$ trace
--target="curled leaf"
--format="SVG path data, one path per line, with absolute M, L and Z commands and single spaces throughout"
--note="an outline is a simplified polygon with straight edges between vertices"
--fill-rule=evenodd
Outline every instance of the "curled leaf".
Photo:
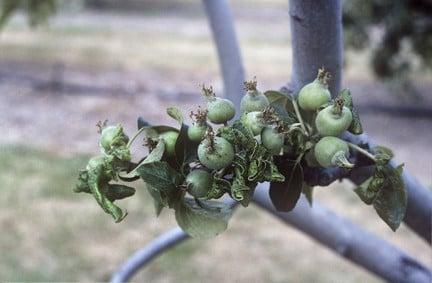
M 78 182 L 74 190 L 76 192 L 83 192 L 92 194 L 97 202 L 104 211 L 112 216 L 116 222 L 120 222 L 128 214 L 114 204 L 115 200 L 124 198 L 133 195 L 135 189 L 121 185 L 108 184 L 111 180 L 115 179 L 121 168 L 117 166 L 118 159 L 112 156 L 99 156 L 91 159 L 88 164 L 85 170 L 80 173 Z
M 105 194 L 108 199 L 109 200 L 113 202 L 117 200 L 123 199 L 131 196 L 135 194 L 135 189 L 131 187 L 125 185 L 117 184 L 108 184 L 108 186 L 107 190 Z
M 218 199 L 222 197 L 225 193 L 230 191 L 231 187 L 231 185 L 227 180 L 213 176 L 214 177 L 211 188 L 210 188 L 208 192 L 207 191 L 206 199 Z
M 377 165 L 387 165 L 394 156 L 393 152 L 390 149 L 383 146 L 377 146 L 373 148 L 373 150 L 375 157 Z
M 362 134 L 363 130 L 359 115 L 353 104 L 352 96 L 350 90 L 348 89 L 344 89 L 339 93 L 339 97 L 343 98 L 343 103 L 345 107 L 346 107 L 351 110 L 352 116 L 352 121 L 348 129 L 348 131 L 356 135 Z
M 281 182 L 285 181 L 285 176 L 284 176 L 280 173 L 278 168 L 272 161 L 268 160 L 266 162 L 266 166 L 264 174 L 264 181 L 275 182 Z
M 231 188 L 231 195 L 234 200 L 238 201 L 242 201 L 246 198 L 244 197 L 249 194 L 250 189 L 246 184 L 243 175 L 241 174 L 241 170 L 237 167 L 234 171 L 234 177 L 233 182 Z
M 395 168 L 388 165 L 380 169 L 382 174 L 385 176 L 385 182 L 378 192 L 373 204 L 374 207 L 379 216 L 386 222 L 393 231 L 397 229 L 404 218 L 407 205 L 407 195 L 404 183 L 401 175 L 403 164 Z
M 114 218 L 115 222 L 119 222 L 123 220 L 127 216 L 127 212 L 123 212 L 123 210 L 114 204 L 112 200 L 108 198 L 106 194 L 109 187 L 108 183 L 104 182 L 99 175 L 95 174 L 94 176 L 92 173 L 89 177 L 89 186 L 91 193 L 103 210 L 108 214 L 109 214 Z
M 374 199 L 375 199 L 377 193 L 381 186 L 379 186 L 373 185 L 373 181 L 372 183 L 373 178 L 371 177 L 365 181 L 356 188 L 355 187 L 354 191 L 360 198 L 364 203 L 368 205 L 372 204 Z

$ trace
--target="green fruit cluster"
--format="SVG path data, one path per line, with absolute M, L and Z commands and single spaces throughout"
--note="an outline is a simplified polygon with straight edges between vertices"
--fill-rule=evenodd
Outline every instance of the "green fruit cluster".
M 308 164 L 312 166 L 316 166 L 316 162 L 321 166 L 325 168 L 340 166 L 350 168 L 354 166 L 348 161 L 349 153 L 348 143 L 338 138 L 344 132 L 349 128 L 353 120 L 353 116 L 351 111 L 344 103 L 343 99 L 339 97 L 332 101 L 330 92 L 328 88 L 327 82 L 329 78 L 328 74 L 323 70 L 319 70 L 317 78 L 312 82 L 304 86 L 300 91 L 298 95 L 298 102 L 302 110 L 312 113 L 314 118 L 314 127 L 320 139 L 316 144 L 313 150 L 314 154 L 314 159 L 308 154 Z
M 166 207 L 175 209 L 177 223 L 192 236 L 214 236 L 225 228 L 230 209 L 215 200 L 227 195 L 244 206 L 249 205 L 258 182 L 271 182 L 270 197 L 277 210 L 286 211 L 293 209 L 304 188 L 308 188 L 304 170 L 313 167 L 323 169 L 333 167 L 351 168 L 355 165 L 349 162 L 351 148 L 381 164 L 390 161 L 392 153 L 382 148 L 379 157 L 339 138 L 344 131 L 350 131 L 355 134 L 361 133 L 362 129 L 357 113 L 353 107 L 352 99 L 348 90 L 343 90 L 333 101 L 327 86 L 328 75 L 324 70 L 320 70 L 316 79 L 302 88 L 296 96 L 276 91 L 259 92 L 256 81 L 245 82 L 246 93 L 242 99 L 239 118 L 232 121 L 236 113 L 235 107 L 230 100 L 217 97 L 212 88 L 202 88 L 206 106 L 190 113 L 191 122 L 186 122 L 179 108 L 169 107 L 166 112 L 179 123 L 179 128 L 163 125 L 152 126 L 139 119 L 139 130 L 130 140 L 121 126 L 101 126 L 100 145 L 103 155 L 90 160 L 85 170 L 80 174 L 79 183 L 75 191 L 91 193 L 103 209 L 119 222 L 127 214 L 112 203 L 116 200 L 131 196 L 135 190 L 121 184 L 114 184 L 113 181 L 131 182 L 141 178 L 146 184 L 147 189 L 152 197 L 158 214 Z M 144 158 L 131 157 L 130 146 L 142 133 L 146 134 L 144 144 L 150 153 Z

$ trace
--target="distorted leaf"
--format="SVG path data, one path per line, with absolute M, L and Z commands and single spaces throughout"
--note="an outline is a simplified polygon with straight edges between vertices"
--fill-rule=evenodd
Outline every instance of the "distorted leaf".
M 250 189 L 248 186 L 246 186 L 245 180 L 239 168 L 235 168 L 234 172 L 234 176 L 231 188 L 231 195 L 234 200 L 238 201 L 242 201 L 248 193 Z
M 105 194 L 108 199 L 109 200 L 113 202 L 117 200 L 123 199 L 131 196 L 135 194 L 135 189 L 131 187 L 125 185 L 117 184 L 109 184 L 107 190 Z
M 399 165 L 396 169 L 388 165 L 381 169 L 382 173 L 385 177 L 385 183 L 379 191 L 373 203 L 374 208 L 378 214 L 388 225 L 394 231 L 398 228 L 405 215 L 407 203 L 407 195 L 401 174 L 403 165 Z
M 343 105 L 349 109 L 351 111 L 352 115 L 352 121 L 348 129 L 348 131 L 356 135 L 362 134 L 363 130 L 359 115 L 353 104 L 352 96 L 350 90 L 348 89 L 344 89 L 339 93 L 339 97 L 343 99 Z
M 282 182 L 286 179 L 285 178 L 279 171 L 277 166 L 270 160 L 266 162 L 266 165 L 264 175 L 264 181 L 273 182 Z
M 162 161 L 157 161 L 150 163 L 142 164 L 137 170 L 138 173 L 143 180 L 143 181 L 156 189 L 161 191 L 165 191 L 169 190 L 178 185 L 183 181 L 181 175 L 166 162 Z
M 378 165 L 387 165 L 389 162 L 394 156 L 392 150 L 383 146 L 377 146 L 372 149 L 372 150 L 374 153 L 375 158 Z
M 112 200 L 111 200 L 104 194 L 108 189 L 108 183 L 104 182 L 103 178 L 101 178 L 99 174 L 90 174 L 88 183 L 91 193 L 97 202 L 104 211 L 109 214 L 114 218 L 115 222 L 119 222 L 125 218 L 128 212 L 123 212 L 123 210 L 114 204 Z
M 378 187 L 373 185 L 373 177 L 370 177 L 356 188 L 355 187 L 354 191 L 364 203 L 368 205 L 372 204 L 375 198 L 378 191 L 381 187 L 381 186 Z
M 214 177 L 212 185 L 209 191 L 207 192 L 206 199 L 218 199 L 223 196 L 226 192 L 229 192 L 231 188 L 231 184 L 226 180 L 222 178 L 218 178 Z
M 363 126 L 362 126 L 359 114 L 355 108 L 354 107 L 351 109 L 352 115 L 352 121 L 348 129 L 348 131 L 356 135 L 359 135 L 363 133 Z

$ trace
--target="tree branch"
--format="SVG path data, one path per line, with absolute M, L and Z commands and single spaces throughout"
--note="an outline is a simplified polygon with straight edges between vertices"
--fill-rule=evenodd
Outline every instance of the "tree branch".
M 114 283 L 127 282 L 132 278 L 139 269 L 143 267 L 165 251 L 189 238 L 189 236 L 179 228 L 177 227 L 159 236 L 142 249 L 134 253 L 113 275 L 110 282 Z
M 329 70 L 332 76 L 330 83 L 330 89 L 334 97 L 340 89 L 342 60 L 342 41 L 341 0 L 290 0 L 290 10 L 293 53 L 293 63 L 292 80 L 289 85 L 290 90 L 296 92 L 301 87 L 315 78 L 317 70 L 322 66 Z M 432 225 L 432 193 L 406 172 L 403 176 L 408 193 L 408 204 L 405 219 L 406 224 L 425 240 L 431 243 Z M 344 169 L 336 169 L 322 170 L 311 174 L 316 185 L 327 185 L 337 179 L 347 177 L 357 184 L 361 183 L 371 175 L 371 168 L 359 168 L 349 172 Z M 356 144 L 363 143 L 368 144 L 370 143 L 365 136 L 357 137 L 352 136 L 345 136 Z
M 268 190 L 268 184 L 261 184 L 257 187 L 254 197 L 254 202 L 283 221 L 293 226 L 345 258 L 386 280 L 393 282 L 431 282 L 432 278 L 432 272 L 417 261 L 379 237 L 367 232 L 359 227 L 316 202 L 310 207 L 303 197 L 299 201 L 293 211 L 286 213 L 276 211 L 269 197 Z
M 311 209 L 305 199 L 301 198 L 295 209 L 288 213 L 277 212 L 273 206 L 268 194 L 268 183 L 258 185 L 254 197 L 254 202 L 260 207 L 273 214 L 286 223 L 291 225 L 340 255 L 382 278 L 392 282 L 432 282 L 432 273 L 420 263 L 395 247 L 378 237 L 365 231 L 357 226 L 316 202 Z M 163 252 L 189 238 L 180 228 L 176 228 L 155 239 L 148 245 L 128 259 L 112 277 L 111 282 L 127 282 L 141 268 L 150 262 Z
M 406 214 L 404 220 L 404 221 L 413 231 L 430 244 L 432 240 L 432 192 L 407 172 L 404 172 L 402 176 L 407 190 L 408 198 Z M 354 183 L 358 185 L 363 182 L 373 174 L 373 167 L 358 167 L 349 171 L 343 168 L 315 169 L 306 171 L 306 177 L 308 184 L 313 185 L 327 186 L 336 180 L 344 178 L 348 178 Z M 375 146 L 374 142 L 369 142 L 369 140 L 365 134 L 357 136 L 347 133 L 345 133 L 343 137 L 350 142 L 359 145 L 366 146 L 370 148 Z M 392 161 L 391 166 L 397 166 Z
M 260 184 L 255 193 L 254 200 L 258 205 L 351 261 L 363 267 L 381 277 L 394 282 L 431 282 L 432 278 L 431 272 L 421 264 L 415 260 L 385 241 L 365 231 L 315 202 L 313 208 L 309 208 L 302 197 L 295 209 L 289 213 L 276 212 L 268 195 L 268 184 Z M 340 88 L 342 60 L 341 15 L 341 3 L 337 0 L 290 0 L 291 25 L 293 42 L 293 61 L 294 65 L 291 85 L 295 91 L 315 78 L 318 68 L 324 67 L 333 74 L 333 79 L 330 84 L 331 91 L 334 96 Z M 227 0 L 215 1 L 203 0 L 205 5 L 218 51 L 219 59 L 224 79 L 225 95 L 239 105 L 242 91 L 241 83 L 245 80 L 241 59 L 233 26 L 232 17 Z M 123 267 L 123 277 L 117 274 L 113 278 L 113 282 L 123 282 L 130 278 L 137 270 L 165 250 L 186 239 L 187 235 L 177 228 L 155 240 L 147 247 L 137 254 Z M 405 174 L 404 179 L 408 188 L 409 197 L 407 215 L 415 216 L 415 212 L 410 212 L 410 203 L 415 204 L 422 202 L 420 198 L 425 197 L 421 220 L 414 224 L 415 220 L 406 220 L 409 226 L 419 233 L 422 224 L 431 222 L 423 220 L 428 215 L 423 213 L 429 211 L 427 203 L 429 194 L 419 194 L 416 190 L 420 185 L 414 180 Z M 330 169 L 317 179 L 322 185 L 323 180 L 328 183 L 335 179 L 345 177 L 347 173 L 336 169 Z M 350 175 L 351 180 L 356 178 Z
M 212 0 L 203 0 L 204 5 L 212 32 L 213 38 L 216 44 L 220 68 L 222 73 L 223 79 L 225 96 L 233 102 L 239 110 L 240 101 L 244 93 L 243 84 L 245 77 L 241 54 L 235 32 L 231 10 L 228 0 L 220 0 L 216 1 Z
M 289 11 L 291 27 L 291 36 L 293 55 L 293 64 L 292 75 L 290 84 L 296 93 L 303 86 L 316 78 L 318 69 L 324 67 L 332 76 L 329 86 L 332 95 L 335 96 L 340 88 L 343 55 L 341 19 L 342 15 L 341 4 L 339 0 L 289 0 Z

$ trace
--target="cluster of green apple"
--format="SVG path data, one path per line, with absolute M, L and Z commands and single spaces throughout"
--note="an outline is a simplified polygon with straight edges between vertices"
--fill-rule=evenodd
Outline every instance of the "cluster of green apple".
M 327 81 L 330 75 L 323 70 L 319 70 L 317 78 L 312 82 L 304 86 L 300 91 L 298 95 L 298 103 L 301 109 L 307 112 L 312 116 L 313 126 L 309 128 L 309 136 L 314 134 L 320 138 L 318 142 L 314 145 L 314 150 L 307 155 L 308 166 L 320 166 L 327 168 L 338 166 L 339 167 L 351 168 L 355 165 L 348 161 L 349 153 L 349 148 L 348 143 L 338 137 L 343 133 L 349 129 L 355 134 L 363 133 L 357 113 L 352 105 L 352 100 L 348 90 L 343 90 L 337 98 L 332 101 L 331 95 L 327 85 Z
M 101 125 L 100 145 L 102 154 L 91 159 L 86 169 L 81 172 L 75 191 L 91 193 L 105 212 L 112 215 L 118 223 L 128 214 L 113 203 L 134 194 L 136 190 L 122 183 L 142 179 L 153 200 L 158 215 L 166 207 L 174 209 L 177 222 L 181 228 L 194 237 L 211 237 L 224 230 L 232 210 L 226 203 L 217 200 L 227 195 L 244 206 L 250 203 L 257 183 L 270 182 L 270 196 L 277 210 L 286 211 L 293 209 L 302 191 L 310 198 L 311 190 L 302 171 L 315 166 L 324 170 L 331 167 L 351 168 L 355 165 L 350 157 L 350 149 L 366 156 L 377 165 L 374 179 L 355 192 L 369 205 L 379 198 L 379 191 L 389 187 L 382 178 L 386 174 L 398 182 L 400 173 L 387 168 L 392 155 L 391 151 L 382 148 L 373 153 L 368 149 L 364 149 L 339 138 L 345 130 L 358 135 L 363 131 L 349 91 L 344 89 L 333 101 L 327 86 L 329 75 L 323 70 L 319 70 L 317 78 L 302 88 L 297 95 L 273 91 L 260 92 L 255 81 L 245 82 L 246 95 L 242 98 L 239 119 L 234 119 L 236 112 L 234 104 L 228 99 L 217 97 L 211 87 L 201 87 L 206 103 L 206 109 L 199 108 L 191 113 L 191 123 L 186 122 L 180 110 L 174 107 L 167 108 L 167 113 L 178 122 L 179 128 L 163 125 L 151 125 L 139 118 L 138 132 L 131 139 L 125 134 L 121 125 L 113 126 Z M 136 162 L 132 161 L 130 146 L 141 134 L 150 153 Z M 402 210 L 385 206 L 384 213 Z M 383 219 L 395 220 L 392 214 L 383 216 L 379 213 Z

